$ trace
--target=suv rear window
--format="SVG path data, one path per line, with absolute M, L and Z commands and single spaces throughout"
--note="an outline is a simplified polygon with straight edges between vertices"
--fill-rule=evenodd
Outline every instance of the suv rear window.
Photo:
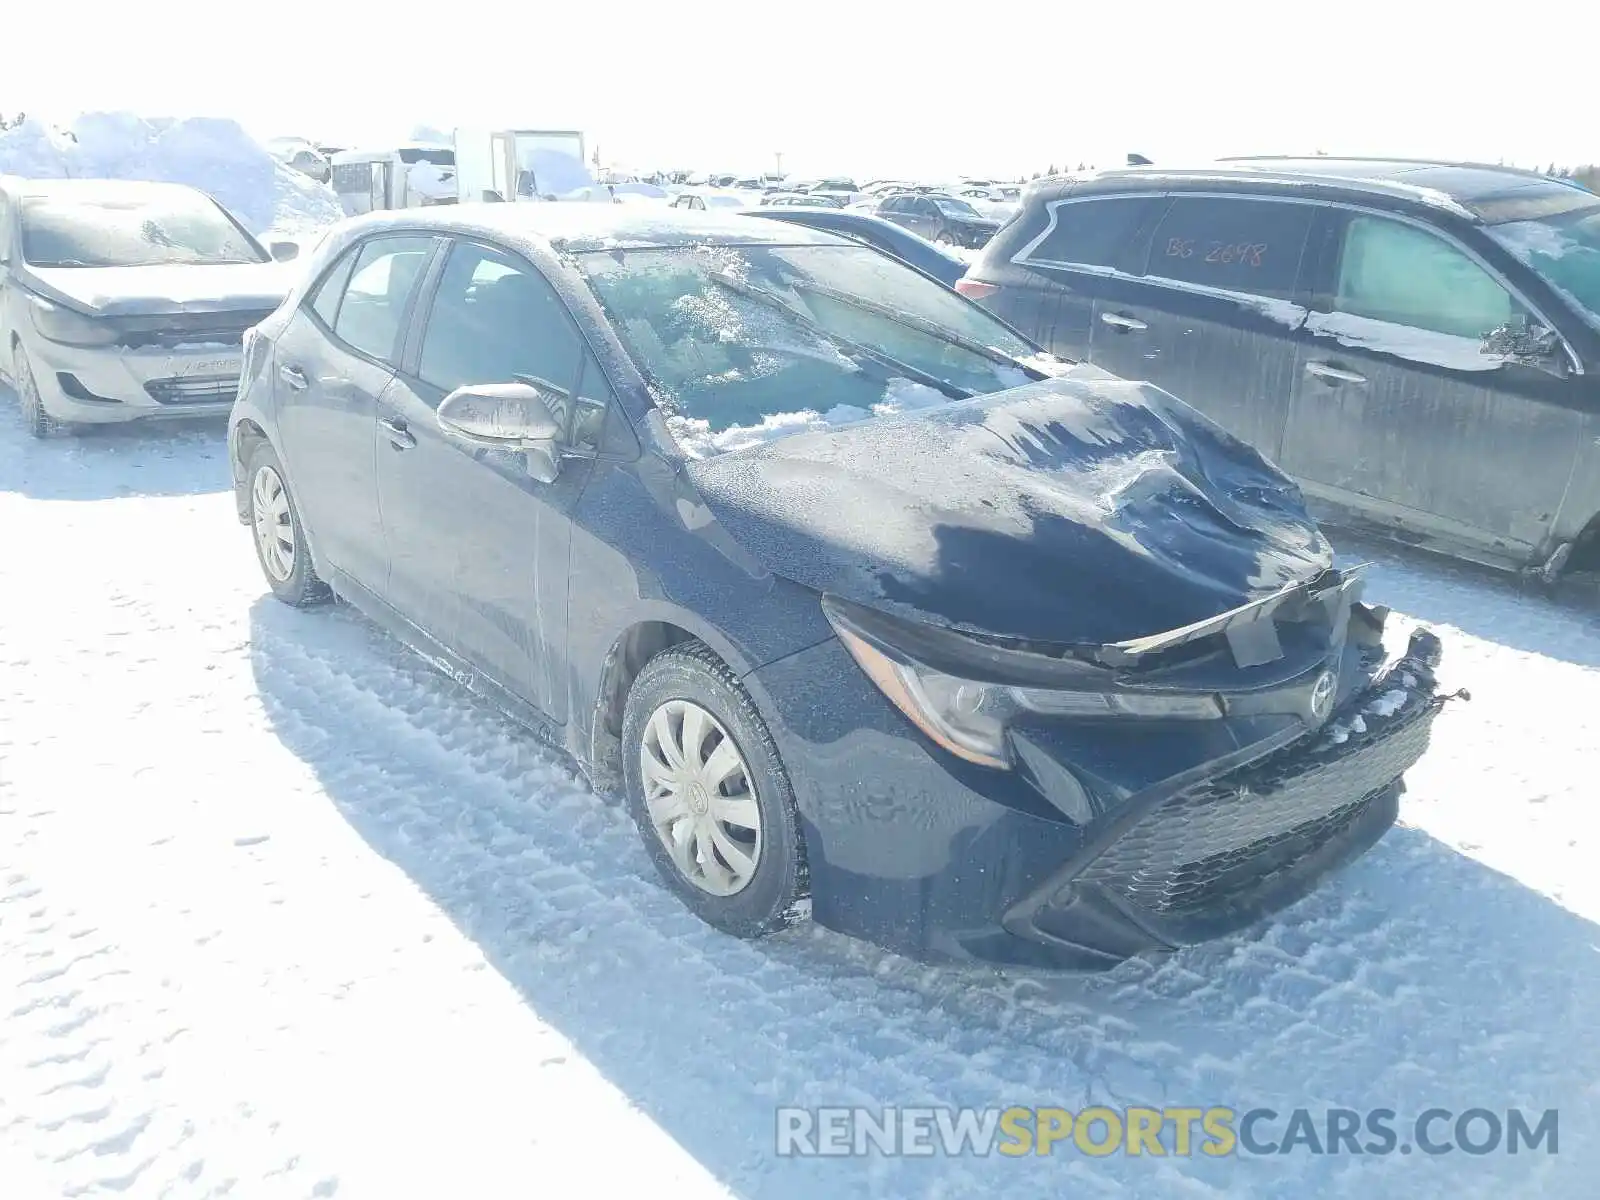
M 1166 198 L 1155 194 L 1061 201 L 1050 206 L 1055 221 L 1042 240 L 1029 251 L 1023 261 L 1033 263 L 1088 266 L 1137 270 L 1139 256 L 1131 253 L 1141 232 L 1147 229 Z
M 1294 295 L 1302 257 L 1316 210 L 1313 205 L 1246 198 L 1177 196 L 1154 233 L 1146 275 L 1286 301 Z

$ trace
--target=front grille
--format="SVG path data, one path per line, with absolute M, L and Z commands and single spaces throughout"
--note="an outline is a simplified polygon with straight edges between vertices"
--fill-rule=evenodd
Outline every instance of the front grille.
M 158 404 L 175 406 L 224 402 L 231 402 L 237 393 L 238 385 L 238 375 L 223 376 L 183 377 L 150 381 L 145 386 L 148 393 Z
M 245 332 L 271 314 L 271 310 L 252 310 L 216 313 L 193 313 L 143 318 L 130 318 L 117 322 L 120 332 L 117 344 L 127 349 L 170 349 L 185 346 L 223 346 L 235 349 L 241 347 Z
M 1441 702 L 1415 690 L 1391 717 L 1363 714 L 1357 731 L 1331 724 L 1311 747 L 1298 742 L 1262 760 L 1181 793 L 1149 813 L 1091 864 L 1081 878 L 1102 884 L 1140 908 L 1165 915 L 1213 910 L 1270 883 L 1360 819 L 1370 805 L 1422 756 L 1429 742 L 1433 716 Z M 1338 726 L 1342 738 L 1329 732 Z

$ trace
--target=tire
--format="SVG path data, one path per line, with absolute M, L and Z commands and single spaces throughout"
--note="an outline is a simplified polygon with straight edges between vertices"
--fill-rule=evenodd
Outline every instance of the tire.
M 947 230 L 941 229 L 935 237 L 935 242 L 942 246 L 949 247 L 953 247 L 957 244 L 953 235 Z
M 29 362 L 23 349 L 19 343 L 13 349 L 12 376 L 25 426 L 32 437 L 42 439 L 70 431 L 68 426 L 54 418 L 46 411 Z
M 648 662 L 630 689 L 623 721 L 622 754 L 628 805 L 653 863 L 671 890 L 706 923 L 735 937 L 756 939 L 801 922 L 810 912 L 809 870 L 792 787 L 775 742 L 749 696 L 723 662 L 703 643 L 691 641 L 670 648 Z M 702 769 L 690 785 L 671 793 L 662 781 L 661 766 L 671 767 L 671 756 L 658 751 L 663 730 L 683 746 L 683 731 L 694 708 L 710 720 L 700 744 L 702 764 L 713 769 L 727 761 L 722 742 L 729 741 L 740 763 L 739 774 L 725 776 L 720 786 Z M 646 797 L 646 757 L 655 761 L 651 790 L 661 797 L 653 812 L 669 816 L 661 833 Z M 726 852 L 730 845 L 755 863 L 738 884 L 737 856 Z M 679 833 L 680 855 L 674 856 L 666 840 Z M 754 831 L 747 823 L 753 814 L 760 824 Z M 734 821 L 719 820 L 719 813 L 738 816 Z
M 269 443 L 260 441 L 250 455 L 246 469 L 252 540 L 264 577 L 276 598 L 292 607 L 303 608 L 329 600 L 331 591 L 315 572 L 299 514 L 282 465 Z

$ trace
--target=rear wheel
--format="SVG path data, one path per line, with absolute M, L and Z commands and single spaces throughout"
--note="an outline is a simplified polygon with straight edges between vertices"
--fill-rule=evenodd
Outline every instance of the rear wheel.
M 14 347 L 12 373 L 25 426 L 32 437 L 42 439 L 67 431 L 68 427 L 53 417 L 45 410 L 42 398 L 25 352 L 20 344 Z
M 954 247 L 956 243 L 955 239 L 948 229 L 941 229 L 937 234 L 935 240 L 938 244 L 948 247 Z
M 685 642 L 662 653 L 645 665 L 630 691 L 624 718 L 623 748 L 628 802 L 644 843 L 661 876 L 691 910 L 717 929 L 746 939 L 762 936 L 796 923 L 809 913 L 809 876 L 793 791 L 775 743 L 752 701 L 729 669 L 701 642 Z
M 294 607 L 306 607 L 326 600 L 331 592 L 315 572 L 296 505 L 287 483 L 283 468 L 270 444 L 263 440 L 252 450 L 246 470 L 249 483 L 250 521 L 257 558 L 271 590 L 278 599 Z

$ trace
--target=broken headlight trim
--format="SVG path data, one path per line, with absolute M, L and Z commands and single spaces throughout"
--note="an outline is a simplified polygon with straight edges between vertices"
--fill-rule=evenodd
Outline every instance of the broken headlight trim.
M 824 613 L 852 658 L 892 704 L 936 744 L 960 758 L 988 767 L 1008 770 L 1013 764 L 1005 727 L 1024 714 L 1087 718 L 1132 718 L 1182 720 L 1221 719 L 1225 714 L 1220 700 L 1212 694 L 1110 691 L 1104 692 L 1016 686 L 961 678 L 926 666 L 855 626 L 834 607 L 824 603 Z

